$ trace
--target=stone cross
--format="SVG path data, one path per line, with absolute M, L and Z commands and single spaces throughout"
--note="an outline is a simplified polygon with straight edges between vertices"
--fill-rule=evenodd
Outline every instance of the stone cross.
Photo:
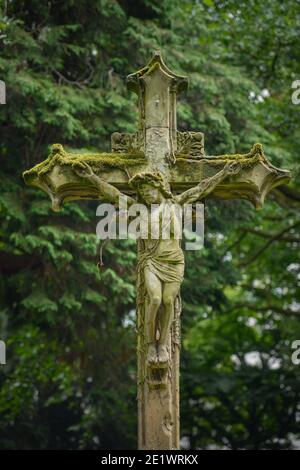
M 177 95 L 187 87 L 187 78 L 173 73 L 165 64 L 159 51 L 155 53 L 146 66 L 127 77 L 128 88 L 138 94 L 139 122 L 137 132 L 129 134 L 115 132 L 111 137 L 111 153 L 80 154 L 67 153 L 60 144 L 54 144 L 48 159 L 23 173 L 26 184 L 40 188 L 50 195 L 53 210 L 59 210 L 65 202 L 82 199 L 115 199 L 118 194 L 125 193 L 131 200 L 137 190 L 129 181 L 137 175 L 154 173 L 162 175 L 168 191 L 180 199 L 183 194 L 193 201 L 211 197 L 226 199 L 242 198 L 248 200 L 257 208 L 261 207 L 268 192 L 277 186 L 288 182 L 290 178 L 289 172 L 275 167 L 266 160 L 261 144 L 255 144 L 247 154 L 207 156 L 204 149 L 204 135 L 200 132 L 181 132 L 177 130 L 176 113 Z M 180 323 L 181 305 L 179 292 L 174 298 L 171 322 L 167 335 L 168 360 L 159 357 L 156 364 L 150 361 L 147 352 L 148 341 L 145 323 L 145 313 L 152 301 L 142 288 L 144 273 L 139 272 L 137 278 L 137 355 L 138 449 L 179 449 L 179 374 L 180 352 Z M 162 318 L 165 306 L 160 304 L 157 318 Z M 138 249 L 138 263 L 142 255 Z

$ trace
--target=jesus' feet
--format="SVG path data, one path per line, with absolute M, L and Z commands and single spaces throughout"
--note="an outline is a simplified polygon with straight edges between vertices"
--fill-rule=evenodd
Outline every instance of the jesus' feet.
M 155 344 L 150 343 L 148 346 L 147 361 L 150 364 L 157 364 L 158 360 L 156 347 Z
M 158 349 L 158 360 L 160 364 L 165 363 L 167 363 L 169 360 L 169 356 L 167 348 L 168 347 L 164 344 L 159 344 Z

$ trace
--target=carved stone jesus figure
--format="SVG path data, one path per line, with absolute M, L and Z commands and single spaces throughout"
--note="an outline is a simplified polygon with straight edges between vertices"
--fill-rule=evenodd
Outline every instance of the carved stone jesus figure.
M 182 282 L 184 273 L 184 256 L 181 246 L 180 238 L 175 236 L 176 226 L 182 222 L 177 219 L 179 213 L 170 206 L 185 204 L 203 200 L 216 186 L 228 176 L 238 173 L 240 166 L 237 162 L 228 162 L 223 169 L 213 176 L 204 180 L 194 187 L 178 195 L 174 196 L 169 190 L 160 172 L 136 174 L 130 181 L 130 185 L 137 192 L 137 198 L 123 195 L 119 190 L 96 175 L 88 164 L 78 163 L 75 167 L 77 174 L 81 177 L 89 180 L 99 191 L 99 198 L 106 200 L 117 206 L 123 197 L 127 197 L 127 206 L 138 203 L 144 204 L 149 214 L 148 221 L 159 225 L 150 227 L 148 233 L 156 233 L 155 239 L 148 236 L 140 241 L 140 248 L 138 264 L 138 273 L 140 280 L 144 285 L 148 299 L 145 311 L 145 333 L 148 345 L 147 356 L 148 365 L 161 367 L 169 362 L 169 355 L 167 346 L 169 333 L 174 316 L 174 303 Z M 164 221 L 164 213 L 168 210 L 168 223 L 170 223 L 169 237 L 165 238 L 162 233 Z M 160 322 L 159 336 L 157 330 L 157 315 L 161 305 L 163 309 Z M 150 217 L 150 211 L 154 204 L 159 217 Z M 139 300 L 145 303 L 145 298 Z

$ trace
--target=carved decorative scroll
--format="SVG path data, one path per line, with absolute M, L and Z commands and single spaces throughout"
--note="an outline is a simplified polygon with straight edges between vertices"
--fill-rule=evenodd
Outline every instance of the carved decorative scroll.
M 182 132 L 177 131 L 177 150 L 176 154 L 183 156 L 185 155 L 189 158 L 198 158 L 205 157 L 204 142 L 204 134 L 201 132 L 194 132 L 190 131 Z
M 144 141 L 140 133 L 136 132 L 137 133 L 124 133 L 114 132 L 111 136 L 111 151 L 117 153 L 142 153 L 144 150 Z

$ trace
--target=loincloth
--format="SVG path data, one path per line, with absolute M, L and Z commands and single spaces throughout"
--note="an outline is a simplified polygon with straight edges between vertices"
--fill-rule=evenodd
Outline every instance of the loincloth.
M 147 268 L 161 280 L 162 282 L 167 283 L 176 282 L 181 283 L 183 279 L 184 273 L 184 258 L 183 254 L 181 250 L 177 250 L 176 252 L 169 253 L 165 253 L 160 255 L 152 256 L 146 260 L 144 267 Z

